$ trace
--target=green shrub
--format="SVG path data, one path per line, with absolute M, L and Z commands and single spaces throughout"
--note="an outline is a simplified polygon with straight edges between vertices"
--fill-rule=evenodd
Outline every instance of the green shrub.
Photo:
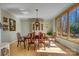
M 52 32 L 48 32 L 47 35 L 52 35 L 53 33 Z
M 75 34 L 79 33 L 79 23 L 75 22 L 77 23 L 74 23 L 74 24 L 70 26 L 70 32 Z

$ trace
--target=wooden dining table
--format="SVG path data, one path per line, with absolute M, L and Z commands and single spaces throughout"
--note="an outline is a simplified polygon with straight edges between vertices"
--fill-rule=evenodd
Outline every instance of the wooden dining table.
M 36 45 L 40 44 L 38 42 L 39 38 L 40 39 L 39 35 L 35 35 L 33 39 L 34 40 Z M 24 48 L 26 48 L 26 41 L 27 43 L 30 38 L 27 36 L 23 36 L 24 40 Z M 44 37 L 44 39 L 47 39 L 47 37 Z

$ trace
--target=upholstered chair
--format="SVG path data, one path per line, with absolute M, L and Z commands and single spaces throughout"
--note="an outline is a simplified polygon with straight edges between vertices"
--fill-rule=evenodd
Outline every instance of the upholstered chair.
M 16 32 L 17 38 L 17 48 L 20 44 L 20 47 L 22 42 L 24 43 L 24 49 L 25 47 L 25 39 L 21 36 L 19 32 L 17 34 Z
M 45 34 L 41 32 L 39 34 L 38 46 L 38 48 L 40 44 L 43 44 L 45 49 Z
M 35 41 L 33 35 L 34 37 L 34 33 L 29 33 L 28 45 L 28 51 L 31 45 L 34 45 L 34 51 L 36 46 Z

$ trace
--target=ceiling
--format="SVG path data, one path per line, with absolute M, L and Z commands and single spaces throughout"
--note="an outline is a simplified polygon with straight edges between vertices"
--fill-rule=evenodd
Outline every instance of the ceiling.
M 60 13 L 71 5 L 73 4 L 69 3 L 0 3 L 0 8 L 1 8 L 13 14 L 17 17 L 21 19 L 34 18 L 36 18 L 36 13 L 35 9 L 38 9 L 38 16 L 39 18 L 48 19 L 52 19 L 52 18 Z M 26 12 L 26 14 L 24 14 L 21 12 Z

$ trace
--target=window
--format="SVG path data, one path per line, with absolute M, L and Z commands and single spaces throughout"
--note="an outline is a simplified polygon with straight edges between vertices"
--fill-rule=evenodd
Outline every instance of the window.
M 56 20 L 57 26 L 57 31 L 60 32 L 60 18 L 57 18 L 57 22 Z
M 66 33 L 67 33 L 67 14 L 66 14 L 62 16 L 62 31 Z
M 69 18 L 70 26 L 71 26 L 75 23 L 76 19 L 76 9 L 75 9 L 69 12 Z
M 67 13 L 66 12 L 63 16 L 62 14 L 62 34 L 63 38 L 67 39 Z
M 60 14 L 60 15 L 57 15 L 61 17 L 57 18 L 57 26 L 56 25 L 58 31 L 61 31 L 61 34 L 62 34 L 62 38 L 67 39 L 73 42 L 78 43 L 79 44 L 79 7 L 78 6 L 79 6 L 79 4 L 77 5 L 72 6 Z M 62 24 L 60 24 L 60 21 L 61 21 Z M 63 27 L 60 29 L 61 26 Z M 60 18 L 62 19 L 60 20 Z M 62 15 L 63 14 L 63 15 Z M 62 20 L 62 21 L 61 20 Z
M 79 7 L 77 7 L 77 22 L 79 22 Z
M 74 25 L 76 21 L 76 9 L 72 10 L 69 12 L 69 18 L 70 30 L 71 35 L 69 36 L 74 36 Z
M 71 35 L 70 35 L 72 39 L 75 39 L 79 37 L 79 7 L 77 8 L 73 9 L 75 10 L 70 11 L 69 15 L 70 27 L 70 31 Z

